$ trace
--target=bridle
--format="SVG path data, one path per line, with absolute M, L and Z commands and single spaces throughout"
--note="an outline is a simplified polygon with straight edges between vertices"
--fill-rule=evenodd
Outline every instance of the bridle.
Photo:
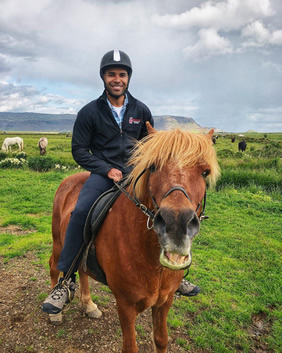
M 133 196 L 128 193 L 123 185 L 123 182 L 114 182 L 118 189 L 124 193 L 144 214 L 148 216 L 147 223 L 147 228 L 152 230 L 156 213 L 160 208 L 151 192 L 150 187 L 149 190 L 150 197 L 154 205 L 156 212 L 150 209 L 140 202 L 136 195 L 135 189 L 138 181 L 145 172 L 149 170 L 148 177 L 148 186 L 151 173 L 156 169 L 152 166 L 144 169 L 137 177 L 133 185 Z M 203 199 L 197 206 L 196 211 L 195 209 L 196 215 L 202 205 L 201 211 L 199 215 L 197 215 L 200 222 L 205 219 L 210 218 L 204 215 L 206 206 L 206 191 L 205 191 Z M 174 186 L 163 195 L 162 200 L 169 196 L 173 192 L 177 190 L 182 192 L 188 200 L 192 203 L 191 199 L 186 191 L 183 187 L 179 186 Z

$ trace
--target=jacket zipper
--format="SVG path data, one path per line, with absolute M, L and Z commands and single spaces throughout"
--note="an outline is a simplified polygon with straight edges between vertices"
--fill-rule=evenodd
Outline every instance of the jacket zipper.
M 124 119 L 128 110 L 128 104 L 127 104 L 123 117 L 122 123 L 121 124 L 120 131 L 121 139 L 123 136 L 123 132 L 122 125 L 124 121 Z

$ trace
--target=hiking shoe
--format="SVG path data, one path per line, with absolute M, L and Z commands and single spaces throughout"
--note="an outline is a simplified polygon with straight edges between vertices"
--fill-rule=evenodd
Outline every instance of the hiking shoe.
M 49 314 L 57 314 L 61 312 L 65 304 L 70 302 L 73 299 L 75 291 L 75 283 L 71 281 L 71 277 L 70 279 L 66 281 L 62 278 L 60 278 L 59 282 L 52 290 L 50 294 L 45 300 L 43 304 L 42 309 L 43 311 L 48 313 Z
M 189 297 L 198 295 L 199 294 L 201 290 L 199 286 L 193 284 L 184 279 L 182 279 L 182 281 L 177 291 L 178 294 Z

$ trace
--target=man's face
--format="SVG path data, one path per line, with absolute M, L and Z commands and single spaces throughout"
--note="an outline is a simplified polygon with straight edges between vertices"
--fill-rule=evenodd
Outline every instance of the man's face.
M 107 69 L 104 74 L 104 79 L 105 87 L 109 95 L 115 98 L 118 98 L 122 96 L 125 92 L 128 86 L 128 82 L 129 78 L 127 70 L 120 68 L 113 67 Z

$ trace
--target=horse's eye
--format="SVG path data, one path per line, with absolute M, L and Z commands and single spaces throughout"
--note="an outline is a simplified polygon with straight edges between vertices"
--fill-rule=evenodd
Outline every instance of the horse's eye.
M 150 172 L 155 172 L 156 170 L 156 166 L 154 164 L 150 166 Z
M 202 175 L 205 179 L 210 173 L 210 170 L 208 169 L 206 169 L 203 173 L 202 171 Z

